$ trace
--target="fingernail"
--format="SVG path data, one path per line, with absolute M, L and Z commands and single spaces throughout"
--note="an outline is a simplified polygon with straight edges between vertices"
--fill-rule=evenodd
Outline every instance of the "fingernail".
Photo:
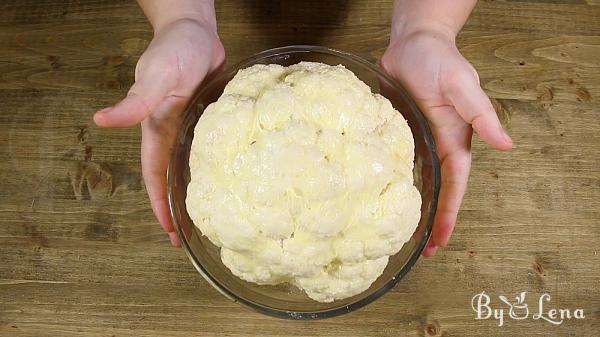
M 437 252 L 438 248 L 438 246 L 435 246 L 430 250 L 431 254 L 430 256 L 434 256 Z
M 169 232 L 168 235 L 170 239 L 171 244 L 174 246 L 178 246 L 179 242 L 179 240 L 178 236 L 176 232 Z
M 108 107 L 103 109 L 102 109 L 96 112 L 98 114 L 102 114 L 110 110 L 111 108 L 112 110 L 112 107 Z
M 431 257 L 435 255 L 438 248 L 437 246 L 432 246 L 430 247 L 426 247 L 422 254 L 423 256 L 427 257 Z
M 512 145 L 512 140 L 511 138 L 505 130 L 503 130 L 503 137 L 505 142 Z
M 111 109 L 111 107 L 107 107 L 109 108 L 105 108 L 98 111 L 93 115 L 93 119 L 96 124 L 100 126 L 104 125 L 104 122 L 105 116 L 103 115 Z
M 450 239 L 450 235 L 449 233 L 447 237 L 436 237 L 435 244 L 438 247 L 446 247 Z

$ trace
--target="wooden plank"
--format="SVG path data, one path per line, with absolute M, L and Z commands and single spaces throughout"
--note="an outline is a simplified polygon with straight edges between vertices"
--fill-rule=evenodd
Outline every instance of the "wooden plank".
M 492 151 L 475 136 L 473 144 L 473 171 L 454 237 L 435 258 L 421 259 L 405 279 L 378 301 L 354 313 L 326 320 L 302 322 L 269 318 L 225 299 L 201 278 L 181 251 L 171 247 L 151 213 L 140 173 L 138 128 L 120 130 L 95 128 L 90 114 L 122 97 L 132 83 L 135 64 L 152 37 L 151 29 L 135 2 L 109 1 L 5 1 L 0 4 L 0 215 L 0 336 L 403 336 L 600 336 L 600 201 L 600 126 L 598 109 L 600 93 L 600 8 L 597 1 L 481 1 L 458 39 L 459 48 L 480 72 L 482 85 L 494 101 L 498 114 L 517 144 L 509 154 Z M 218 28 L 232 64 L 259 50 L 288 44 L 319 44 L 356 53 L 376 63 L 388 44 L 391 1 L 378 0 L 344 1 L 217 1 Z M 500 328 L 494 320 L 476 321 L 470 303 L 472 296 L 485 290 L 488 294 L 513 296 L 527 290 L 529 306 L 536 307 L 536 296 L 550 292 L 553 306 L 584 309 L 587 317 L 557 326 L 538 320 L 508 321 Z M 90 189 L 85 179 L 88 174 L 100 175 L 102 183 Z

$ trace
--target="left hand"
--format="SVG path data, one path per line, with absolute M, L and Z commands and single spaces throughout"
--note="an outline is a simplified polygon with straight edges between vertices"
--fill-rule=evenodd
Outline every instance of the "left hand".
M 441 163 L 442 182 L 438 206 L 431 237 L 423 253 L 426 256 L 433 256 L 438 248 L 446 246 L 456 223 L 459 208 L 466 190 L 471 164 L 471 140 L 473 128 L 487 144 L 498 150 L 511 150 L 513 141 L 504 130 L 497 117 L 491 102 L 480 86 L 478 74 L 471 64 L 462 56 L 455 45 L 454 36 L 441 30 L 430 29 L 410 32 L 392 37 L 392 41 L 381 61 L 383 68 L 407 89 L 428 120 L 435 140 Z
M 141 155 L 142 172 L 146 187 L 154 214 L 168 235 L 172 244 L 177 247 L 181 244 L 170 217 L 168 206 L 166 173 L 171 154 L 171 149 L 182 120 L 182 114 L 198 86 L 207 74 L 218 69 L 224 60 L 224 50 L 216 31 L 216 25 L 193 19 L 178 19 L 156 30 L 152 41 L 137 63 L 135 73 L 135 82 L 129 91 L 128 95 L 115 105 L 97 112 L 94 116 L 95 123 L 102 127 L 128 127 L 141 123 L 142 134 Z

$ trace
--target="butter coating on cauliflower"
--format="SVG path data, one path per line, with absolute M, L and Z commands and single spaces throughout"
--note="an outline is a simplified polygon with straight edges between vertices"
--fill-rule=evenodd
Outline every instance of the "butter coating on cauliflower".
M 382 95 L 371 93 L 370 88 L 345 67 L 309 62 L 303 62 L 287 67 L 276 65 L 256 65 L 239 71 L 226 87 L 221 97 L 207 107 L 196 126 L 189 161 L 191 176 L 186 200 L 187 210 L 194 223 L 211 242 L 220 247 L 222 260 L 232 273 L 246 281 L 262 284 L 290 283 L 304 290 L 310 298 L 323 303 L 350 297 L 366 290 L 383 272 L 390 256 L 398 252 L 411 237 L 420 219 L 421 197 L 413 182 L 414 143 L 410 128 L 402 117 Z

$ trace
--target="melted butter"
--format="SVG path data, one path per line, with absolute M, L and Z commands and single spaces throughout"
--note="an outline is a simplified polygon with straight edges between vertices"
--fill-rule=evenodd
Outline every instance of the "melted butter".
M 414 149 L 412 134 L 406 122 L 385 97 L 370 92 L 370 88 L 345 67 L 303 62 L 286 68 L 278 65 L 256 65 L 240 71 L 228 84 L 218 101 L 208 106 L 196 126 L 190 157 L 191 178 L 186 201 L 188 211 L 196 226 L 216 245 L 220 247 L 223 263 L 237 276 L 247 281 L 263 284 L 290 282 L 301 288 L 314 300 L 327 302 L 355 295 L 367 289 L 383 271 L 390 255 L 395 254 L 412 235 L 419 221 L 421 198 L 412 181 Z

